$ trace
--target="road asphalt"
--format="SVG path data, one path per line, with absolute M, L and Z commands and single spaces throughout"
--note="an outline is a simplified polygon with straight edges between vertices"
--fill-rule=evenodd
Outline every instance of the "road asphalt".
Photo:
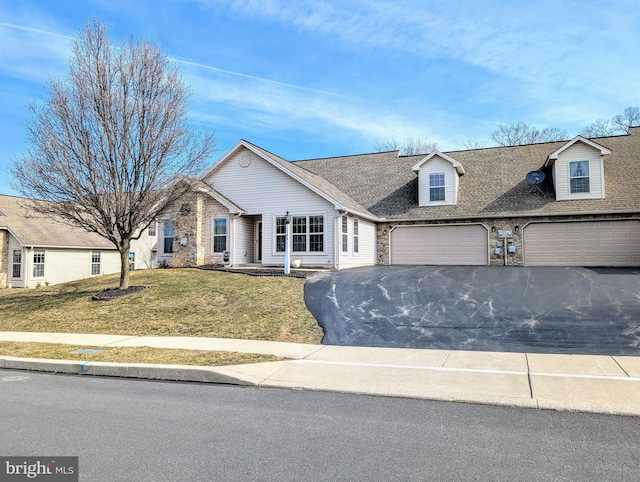
M 171 349 L 211 350 L 267 354 L 287 358 L 283 361 L 215 367 L 111 363 L 92 361 L 89 353 L 85 361 L 46 360 L 0 356 L 0 368 L 73 374 L 226 384 L 325 391 L 509 406 L 640 416 L 640 356 L 577 355 L 398 348 L 383 348 L 319 345 L 197 337 L 151 337 L 87 334 L 0 332 L 0 341 L 60 343 L 96 347 L 149 347 Z

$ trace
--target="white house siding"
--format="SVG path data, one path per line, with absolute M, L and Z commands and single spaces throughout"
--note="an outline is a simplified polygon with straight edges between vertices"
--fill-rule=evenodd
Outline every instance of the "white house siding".
M 246 211 L 249 216 L 262 216 L 263 228 L 263 257 L 262 261 L 264 265 L 284 265 L 284 253 L 276 253 L 276 245 L 274 236 L 276 217 L 285 215 L 288 209 L 290 215 L 323 215 L 325 232 L 324 241 L 324 253 L 292 253 L 292 259 L 300 259 L 303 265 L 332 267 L 334 262 L 334 225 L 335 207 L 319 195 L 247 149 L 242 148 L 215 171 L 207 181 L 212 187 Z M 240 158 L 247 154 L 251 154 L 251 163 L 246 167 L 242 167 L 239 163 Z
M 48 282 L 52 285 L 91 277 L 91 252 L 96 251 L 101 251 L 101 275 L 120 272 L 120 260 L 119 253 L 113 250 L 68 249 L 54 248 L 41 248 L 35 247 L 26 251 L 25 273 L 27 281 L 27 287 L 35 287 L 39 284 L 44 285 Z M 33 264 L 34 250 L 43 249 L 45 253 L 44 277 L 33 277 Z
M 149 230 L 147 227 L 138 240 L 132 240 L 131 245 L 130 252 L 135 253 L 135 269 L 151 269 L 157 267 L 156 253 L 153 252 L 153 248 L 156 244 L 158 239 L 157 233 L 158 231 L 156 227 L 156 236 L 149 236 Z
M 445 160 L 439 157 L 435 156 L 420 167 L 419 176 L 419 206 L 454 205 L 457 201 L 457 189 L 458 175 L 451 162 Z M 445 175 L 445 201 L 430 202 L 430 191 L 429 174 L 434 173 L 441 173 L 443 171 Z
M 348 216 L 348 252 L 342 252 L 342 243 L 341 220 L 342 216 L 338 216 L 337 221 L 337 246 L 339 247 L 338 268 L 344 268 L 375 265 L 376 255 L 376 228 L 375 224 L 357 217 Z M 359 249 L 358 253 L 354 253 L 354 219 L 358 219 L 359 243 Z
M 556 200 L 599 199 L 605 197 L 604 186 L 604 178 L 602 157 L 600 151 L 582 142 L 577 142 L 559 154 L 558 159 L 555 161 L 553 169 L 553 176 L 556 195 Z M 590 183 L 590 193 L 570 193 L 569 168 L 569 163 L 576 161 L 589 161 Z
M 255 244 L 254 227 L 255 223 L 253 218 L 244 216 L 238 217 L 232 219 L 231 226 L 233 244 L 231 247 L 230 257 L 233 264 L 245 264 L 254 262 L 254 242 Z

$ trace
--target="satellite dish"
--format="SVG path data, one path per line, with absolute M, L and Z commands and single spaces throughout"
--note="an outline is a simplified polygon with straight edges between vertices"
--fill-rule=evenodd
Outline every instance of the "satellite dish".
M 530 184 L 535 185 L 539 184 L 543 182 L 545 178 L 545 176 L 544 172 L 537 170 L 539 171 L 530 171 L 526 176 L 526 181 Z

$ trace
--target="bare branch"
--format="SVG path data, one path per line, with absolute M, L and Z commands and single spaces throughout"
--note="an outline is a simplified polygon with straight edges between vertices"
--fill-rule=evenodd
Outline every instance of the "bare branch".
M 211 134 L 199 135 L 187 126 L 187 113 L 191 90 L 183 81 L 178 71 L 156 45 L 130 39 L 114 44 L 108 36 L 104 24 L 96 19 L 86 25 L 75 41 L 68 73 L 64 78 L 50 81 L 47 86 L 47 99 L 31 106 L 32 117 L 27 126 L 29 146 L 24 157 L 13 163 L 14 186 L 25 196 L 34 199 L 34 208 L 41 213 L 58 217 L 112 241 L 125 261 L 132 239 L 152 222 L 189 189 L 189 183 L 179 182 L 182 177 L 199 175 L 215 148 L 215 137 Z M 128 285 L 128 262 L 122 262 L 120 288 Z

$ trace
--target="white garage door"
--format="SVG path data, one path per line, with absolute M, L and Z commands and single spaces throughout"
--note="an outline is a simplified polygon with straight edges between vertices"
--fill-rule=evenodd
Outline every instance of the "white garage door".
M 539 223 L 527 225 L 524 230 L 524 244 L 525 266 L 640 266 L 640 222 L 632 220 L 617 221 L 577 222 L 555 223 Z
M 481 225 L 460 225 L 456 226 L 444 225 L 435 225 L 431 226 L 398 226 L 391 233 L 390 245 L 391 253 L 391 264 L 396 265 L 488 265 L 488 237 L 486 228 Z

